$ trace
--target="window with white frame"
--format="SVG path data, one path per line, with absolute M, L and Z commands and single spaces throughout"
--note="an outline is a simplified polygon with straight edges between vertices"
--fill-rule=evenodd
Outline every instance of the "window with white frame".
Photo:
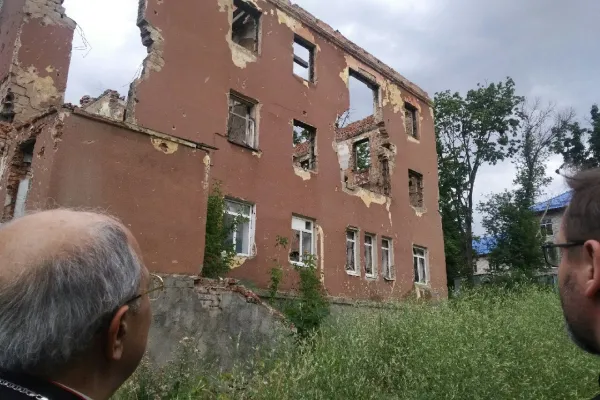
M 387 238 L 383 238 L 381 242 L 381 260 L 382 266 L 381 266 L 384 279 L 389 280 L 394 280 L 395 278 L 393 262 L 393 245 L 392 240 Z
M 542 220 L 540 224 L 541 232 L 543 236 L 553 236 L 553 226 L 552 219 L 548 218 L 546 218 Z
M 225 229 L 229 229 L 229 233 L 225 245 L 233 247 L 238 255 L 247 257 L 252 256 L 252 247 L 254 242 L 255 220 L 255 206 L 247 203 L 240 202 L 233 200 L 225 199 L 226 208 L 224 218 Z
M 314 221 L 298 217 L 292 217 L 292 231 L 293 235 L 290 250 L 289 259 L 293 264 L 304 266 L 307 258 L 315 254 L 314 235 Z
M 348 229 L 346 232 L 346 271 L 350 274 L 357 275 L 359 274 L 358 261 L 358 240 L 357 242 L 358 232 L 352 229 Z
M 375 251 L 376 239 L 374 235 L 369 234 L 365 234 L 364 239 L 364 248 L 365 268 L 365 272 L 366 276 L 370 278 L 374 278 L 377 276 Z
M 229 97 L 228 139 L 232 142 L 255 149 L 258 148 L 258 141 L 256 125 L 256 102 L 244 98 L 232 92 Z
M 413 256 L 414 276 L 414 280 L 418 283 L 427 284 L 429 280 L 428 275 L 427 249 L 419 246 L 413 246 Z

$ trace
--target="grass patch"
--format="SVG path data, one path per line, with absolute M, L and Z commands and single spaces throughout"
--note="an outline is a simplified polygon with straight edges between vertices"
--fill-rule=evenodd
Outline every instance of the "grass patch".
M 152 371 L 145 365 L 116 397 L 120 400 L 174 399 L 491 399 L 589 399 L 599 392 L 598 383 L 600 360 L 585 354 L 572 345 L 566 336 L 558 298 L 552 290 L 528 285 L 510 290 L 484 289 L 469 292 L 437 306 L 401 303 L 396 310 L 357 310 L 329 320 L 312 339 L 292 349 L 284 349 L 229 373 L 218 373 L 183 352 L 176 362 L 161 371 Z

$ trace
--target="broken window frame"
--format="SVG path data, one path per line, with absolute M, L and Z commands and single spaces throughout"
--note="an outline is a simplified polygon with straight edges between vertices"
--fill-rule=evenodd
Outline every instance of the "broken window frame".
M 301 121 L 294 119 L 292 132 L 293 136 L 292 140 L 294 151 L 296 146 L 300 144 L 306 143 L 307 141 L 311 143 L 308 156 L 308 159 L 303 159 L 306 157 L 301 157 L 297 164 L 297 166 L 307 171 L 315 171 L 317 163 L 316 156 L 316 138 L 317 132 L 316 128 Z M 301 128 L 310 135 L 304 142 L 301 141 L 295 144 L 296 138 L 296 128 Z M 293 159 L 294 166 L 296 165 L 296 161 Z M 296 156 L 293 154 L 293 158 Z
M 380 95 L 380 86 L 376 82 L 357 70 L 350 68 L 349 71 L 348 86 L 350 107 L 348 111 L 350 116 L 346 120 L 346 124 L 350 124 L 370 117 L 372 116 L 376 116 L 379 112 L 380 107 L 379 103 Z M 356 119 L 352 118 L 353 105 L 351 93 L 350 88 L 350 78 L 353 78 L 365 85 L 372 91 L 372 95 L 373 107 L 372 113 L 362 118 L 358 118 Z
M 541 234 L 545 237 L 550 236 L 554 236 L 553 227 L 553 223 L 551 218 L 545 218 L 541 220 L 540 225 Z
M 234 247 L 235 245 L 236 255 L 243 257 L 251 257 L 254 244 L 256 213 L 256 206 L 253 204 L 228 198 L 225 198 L 225 214 L 237 222 L 231 233 L 231 242 Z M 248 231 L 242 232 L 242 251 L 238 251 L 237 246 L 238 242 L 237 237 L 241 228 Z M 243 238 L 246 237 L 246 251 L 244 251 Z M 238 210 L 246 208 L 248 212 L 242 212 Z
M 377 240 L 376 235 L 365 233 L 364 238 L 364 262 L 365 276 L 370 279 L 377 278 L 377 265 L 376 248 Z M 370 273 L 369 270 L 369 260 L 370 262 Z
M 228 124 L 227 125 L 227 137 L 230 142 L 256 150 L 258 149 L 258 133 L 256 119 L 257 102 L 232 91 L 229 96 Z M 234 116 L 244 121 L 245 127 L 244 139 L 241 143 L 233 138 L 231 133 L 232 127 L 232 120 Z M 235 112 L 235 107 L 238 105 L 247 107 L 245 116 Z
M 364 139 L 358 140 L 353 143 L 354 167 L 355 173 L 362 173 L 370 170 L 372 165 L 371 154 L 371 147 L 369 137 Z M 360 168 L 359 163 L 360 157 L 358 152 L 359 150 L 359 146 L 365 145 L 366 143 L 367 147 L 368 156 L 365 162 L 368 164 L 361 166 L 364 168 Z
M 414 279 L 415 284 L 416 283 L 428 285 L 429 281 L 429 273 L 428 256 L 428 252 L 427 248 L 420 246 L 415 245 L 413 248 L 413 257 Z
M 293 43 L 298 45 L 307 50 L 309 54 L 309 61 L 305 60 L 296 54 L 294 46 L 293 47 L 293 66 L 297 65 L 307 70 L 308 79 L 302 76 L 295 73 L 293 74 L 299 77 L 306 81 L 310 82 L 314 82 L 315 74 L 315 45 L 307 40 L 296 34 L 295 34 Z
M 422 209 L 424 206 L 424 186 L 423 175 L 413 170 L 409 170 L 408 176 L 409 182 L 409 201 L 411 206 L 418 209 Z M 417 204 L 413 203 L 413 194 L 417 194 L 418 200 Z M 413 184 L 413 177 L 416 181 L 416 190 Z
M 350 228 L 346 229 L 346 263 L 345 267 L 346 271 L 349 275 L 359 276 L 360 272 L 358 248 L 358 230 Z M 352 260 L 351 261 L 349 251 L 352 250 L 353 254 Z M 355 265 L 350 265 L 350 261 Z
M 231 39 L 233 43 L 253 53 L 259 53 L 260 47 L 261 17 L 262 13 L 251 4 L 243 0 L 233 0 L 233 6 L 231 28 Z M 253 45 L 251 49 L 239 42 L 240 39 L 236 40 L 236 32 L 235 25 L 241 20 L 239 19 L 252 18 L 255 24 L 255 31 L 253 37 Z M 245 18 L 244 14 L 248 14 Z M 239 9 L 242 11 L 238 13 Z
M 297 257 L 293 256 L 294 239 L 292 239 L 290 249 L 289 260 L 294 266 L 306 267 L 305 259 L 307 255 L 312 256 L 316 255 L 315 246 L 315 221 L 301 217 L 293 216 L 291 225 L 292 229 L 292 234 L 297 236 L 298 242 L 298 249 L 299 249 Z M 309 248 L 308 252 L 304 252 L 305 242 L 305 235 L 310 235 L 308 242 Z
M 395 280 L 395 269 L 393 263 L 393 240 L 385 237 L 381 239 L 381 258 L 382 272 L 384 279 L 390 281 Z
M 407 134 L 415 139 L 419 139 L 418 123 L 419 119 L 418 109 L 413 105 L 411 103 L 405 102 L 405 129 Z

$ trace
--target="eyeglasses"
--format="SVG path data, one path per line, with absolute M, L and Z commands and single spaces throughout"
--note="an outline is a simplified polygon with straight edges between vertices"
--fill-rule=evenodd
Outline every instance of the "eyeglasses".
M 560 256 L 557 251 L 557 249 L 563 249 L 575 247 L 582 246 L 587 242 L 584 240 L 581 241 L 577 241 L 562 243 L 548 243 L 541 246 L 544 256 L 546 262 L 549 266 L 557 268 L 560 263 Z
M 151 301 L 157 300 L 162 292 L 163 292 L 165 287 L 163 278 L 158 275 L 154 274 L 150 274 L 150 278 L 149 289 L 137 295 L 126 302 L 125 304 L 129 304 L 137 300 L 146 295 L 147 295 Z

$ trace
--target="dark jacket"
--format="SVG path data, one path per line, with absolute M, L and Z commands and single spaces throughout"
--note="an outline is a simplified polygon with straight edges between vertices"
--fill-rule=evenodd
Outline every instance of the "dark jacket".
M 28 375 L 5 372 L 0 371 L 0 400 L 83 400 L 79 396 L 51 383 Z

